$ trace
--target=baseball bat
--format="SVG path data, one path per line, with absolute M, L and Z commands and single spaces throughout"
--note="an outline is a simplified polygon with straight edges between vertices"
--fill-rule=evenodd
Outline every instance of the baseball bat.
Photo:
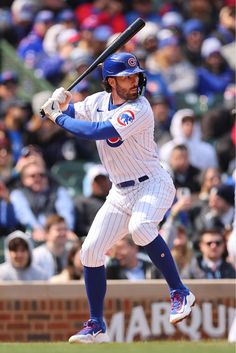
M 95 60 L 70 86 L 66 89 L 69 91 L 71 90 L 100 64 L 109 56 L 114 53 L 121 47 L 125 44 L 137 33 L 145 26 L 145 23 L 143 19 L 139 18 L 137 18 L 134 22 L 111 43 Z M 42 109 L 40 113 L 42 117 L 45 116 L 45 115 Z

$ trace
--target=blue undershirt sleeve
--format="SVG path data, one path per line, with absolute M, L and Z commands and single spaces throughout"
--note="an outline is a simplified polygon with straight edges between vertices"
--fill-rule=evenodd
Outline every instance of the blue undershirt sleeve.
M 68 108 L 66 109 L 68 110 L 63 111 L 63 114 L 69 115 L 70 117 L 75 118 L 75 113 L 74 104 L 69 104 Z
M 102 122 L 90 122 L 74 119 L 69 116 L 65 114 L 60 114 L 56 119 L 56 123 L 64 129 L 80 138 L 88 139 L 93 140 L 105 140 L 111 138 L 120 138 L 120 136 L 109 120 Z

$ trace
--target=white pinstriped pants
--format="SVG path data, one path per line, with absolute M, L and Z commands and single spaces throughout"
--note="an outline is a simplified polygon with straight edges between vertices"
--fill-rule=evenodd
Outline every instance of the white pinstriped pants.
M 81 253 L 81 261 L 84 266 L 91 267 L 98 267 L 104 265 L 105 261 L 105 255 L 110 248 L 119 240 L 129 233 L 131 234 L 134 241 L 137 245 L 144 246 L 153 241 L 158 236 L 158 230 L 157 226 L 163 218 L 167 210 L 171 207 L 175 193 L 175 188 L 169 174 L 165 180 L 159 178 L 149 179 L 132 187 L 122 188 L 112 187 L 106 201 L 98 212 L 95 218 L 88 234 L 82 246 Z

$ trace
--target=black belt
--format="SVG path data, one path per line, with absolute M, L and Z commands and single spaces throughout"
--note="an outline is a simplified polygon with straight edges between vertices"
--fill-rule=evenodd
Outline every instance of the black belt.
M 133 186 L 135 185 L 135 180 L 127 180 L 129 181 L 125 181 L 118 184 L 115 186 L 122 188 Z M 138 179 L 138 180 L 140 183 L 150 178 L 146 175 L 143 176 L 139 178 Z

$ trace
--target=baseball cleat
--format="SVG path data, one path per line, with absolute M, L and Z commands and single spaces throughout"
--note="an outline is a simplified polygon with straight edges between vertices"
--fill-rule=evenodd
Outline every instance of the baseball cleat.
M 191 311 L 191 307 L 194 306 L 195 302 L 195 297 L 187 288 L 183 290 L 172 290 L 170 294 L 171 296 L 171 308 L 170 319 L 170 323 L 175 324 L 181 321 L 190 315 Z
M 80 331 L 74 335 L 69 338 L 69 343 L 106 343 L 110 341 L 110 339 L 106 331 L 106 327 L 104 322 L 101 321 L 101 322 L 94 319 L 91 319 L 84 323 L 84 328 Z

